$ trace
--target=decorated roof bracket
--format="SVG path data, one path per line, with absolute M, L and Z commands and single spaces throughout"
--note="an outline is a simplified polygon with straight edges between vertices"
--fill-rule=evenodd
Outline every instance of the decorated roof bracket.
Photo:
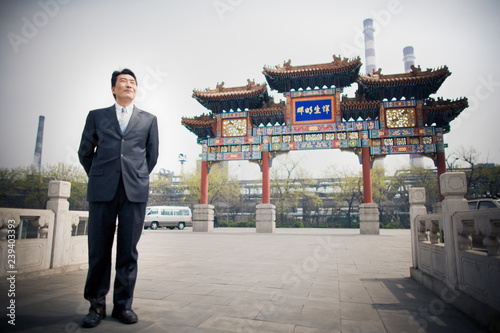
M 262 152 L 283 153 L 294 150 L 325 149 L 337 148 L 356 152 L 365 147 L 369 148 L 370 161 L 391 154 L 419 154 L 433 158 L 437 152 L 444 151 L 443 134 L 450 130 L 450 124 L 468 105 L 466 97 L 454 100 L 435 99 L 428 96 L 437 91 L 446 78 L 451 74 L 446 66 L 436 69 L 422 70 L 417 66 L 407 73 L 383 75 L 380 69 L 367 76 L 359 75 L 361 64 L 360 58 L 349 59 L 333 56 L 333 62 L 315 65 L 293 66 L 289 60 L 273 68 L 264 66 L 263 73 L 270 88 L 284 94 L 285 101 L 277 103 L 269 96 L 266 83 L 259 84 L 247 79 L 247 85 L 229 88 L 224 86 L 224 82 L 217 84 L 215 89 L 193 90 L 193 97 L 210 112 L 193 118 L 182 118 L 182 124 L 196 135 L 202 148 L 201 160 L 208 161 L 243 160 L 259 161 L 262 157 Z M 358 83 L 358 89 L 352 98 L 342 94 L 343 88 Z

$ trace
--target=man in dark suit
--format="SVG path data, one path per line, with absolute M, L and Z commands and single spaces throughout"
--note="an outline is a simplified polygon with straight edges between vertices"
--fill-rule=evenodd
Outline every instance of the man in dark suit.
M 89 266 L 84 296 L 90 303 L 89 313 L 83 320 L 83 327 L 96 327 L 106 316 L 106 296 L 110 288 L 112 246 L 117 225 L 116 277 L 114 283 L 112 316 L 122 322 L 128 324 L 136 323 L 139 319 L 131 308 L 137 273 L 137 244 L 142 232 L 149 191 L 149 175 L 156 164 L 158 156 L 158 137 L 157 118 L 153 115 L 137 108 L 132 103 L 136 95 L 137 81 L 134 73 L 128 69 L 112 73 L 111 87 L 116 103 L 111 107 L 89 111 L 78 152 L 80 161 L 89 177 L 87 197 L 89 204 L 88 232 Z

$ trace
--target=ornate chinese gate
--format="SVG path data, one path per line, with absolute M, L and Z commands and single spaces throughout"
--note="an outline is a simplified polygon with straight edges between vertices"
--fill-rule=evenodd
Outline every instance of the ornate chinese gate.
M 257 206 L 257 232 L 273 232 L 275 227 L 275 207 L 271 204 L 269 170 L 273 156 L 294 150 L 331 149 L 337 148 L 354 152 L 360 157 L 363 173 L 363 203 L 360 207 L 360 233 L 379 234 L 378 207 L 372 201 L 371 167 L 374 160 L 392 154 L 418 154 L 432 158 L 438 169 L 438 176 L 446 171 L 443 134 L 449 131 L 449 123 L 461 113 L 468 105 L 466 98 L 454 100 L 433 99 L 428 96 L 435 93 L 450 73 L 447 67 L 423 70 L 413 67 L 409 73 L 382 75 L 380 69 L 367 76 L 359 75 L 361 64 L 360 58 L 348 59 L 334 56 L 331 63 L 303 66 L 292 66 L 290 61 L 272 68 L 264 67 L 263 71 L 270 88 L 284 94 L 286 102 L 274 103 L 268 93 L 266 84 L 260 84 L 247 80 L 247 86 L 225 88 L 223 83 L 217 85 L 216 89 L 194 90 L 193 97 L 211 112 L 207 115 L 182 119 L 182 124 L 198 136 L 198 142 L 202 147 L 201 199 L 195 210 L 193 221 L 194 231 L 211 231 L 213 226 L 213 206 L 208 205 L 208 173 L 211 165 L 222 161 L 247 160 L 259 163 L 262 171 L 262 204 Z M 341 96 L 343 89 L 357 82 L 358 88 L 354 97 Z

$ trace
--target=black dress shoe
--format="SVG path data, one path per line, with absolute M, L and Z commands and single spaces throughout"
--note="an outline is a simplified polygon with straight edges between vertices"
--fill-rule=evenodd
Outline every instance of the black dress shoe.
M 112 313 L 112 317 L 117 319 L 121 322 L 125 324 L 133 324 L 138 322 L 138 318 L 134 311 L 130 309 L 124 310 L 118 311 L 120 310 L 113 309 Z
M 85 328 L 92 328 L 97 326 L 100 324 L 101 320 L 105 318 L 106 316 L 105 308 L 101 306 L 96 306 L 94 305 L 89 308 L 89 313 L 84 317 L 82 325 Z

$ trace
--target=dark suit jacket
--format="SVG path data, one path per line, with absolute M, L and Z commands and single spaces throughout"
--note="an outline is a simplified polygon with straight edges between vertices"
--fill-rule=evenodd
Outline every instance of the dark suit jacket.
M 117 119 L 115 105 L 108 108 L 94 110 L 89 112 L 83 132 L 78 154 L 80 161 L 89 177 L 87 197 L 88 202 L 102 202 L 111 201 L 115 196 L 120 176 L 122 176 L 125 190 L 128 200 L 134 202 L 147 202 L 149 190 L 149 174 L 153 169 L 157 162 L 159 146 L 157 120 L 156 116 L 135 107 L 125 132 L 123 135 Z

